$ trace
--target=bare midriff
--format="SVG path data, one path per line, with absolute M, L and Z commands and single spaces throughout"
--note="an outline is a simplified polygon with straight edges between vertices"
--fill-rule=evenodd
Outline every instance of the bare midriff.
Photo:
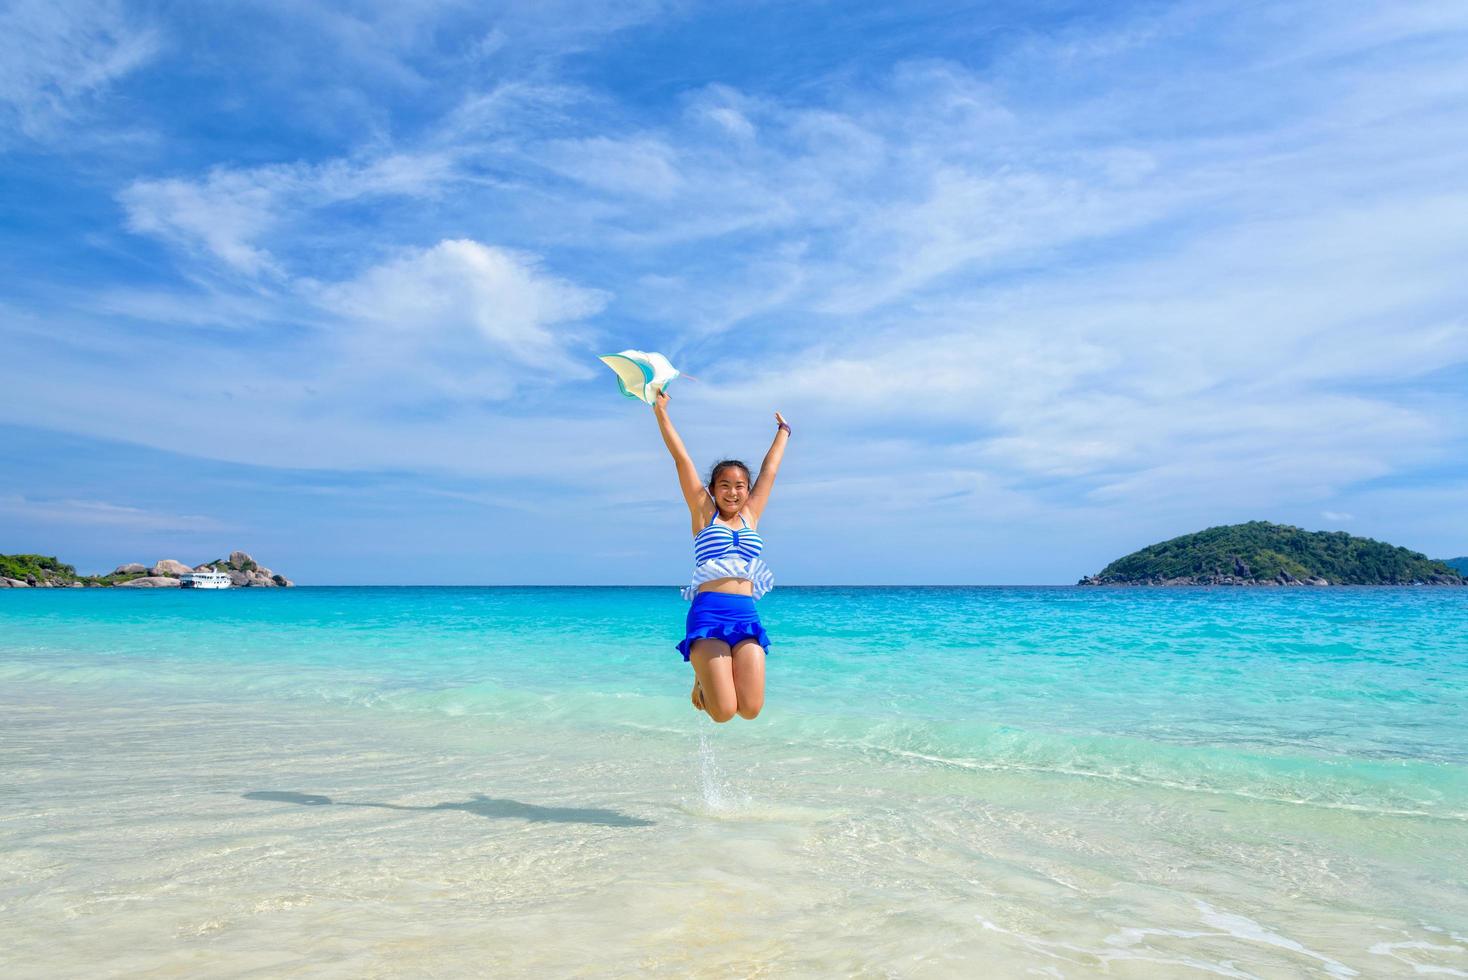
M 697 592 L 716 592 L 741 595 L 752 596 L 753 583 L 748 579 L 733 577 L 725 577 L 708 581 L 699 585 Z

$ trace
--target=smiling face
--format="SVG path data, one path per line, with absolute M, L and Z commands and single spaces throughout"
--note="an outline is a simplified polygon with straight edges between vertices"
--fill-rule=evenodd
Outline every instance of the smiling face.
M 730 517 L 742 511 L 750 491 L 748 470 L 739 465 L 725 465 L 716 471 L 709 489 L 717 505 L 721 516 Z

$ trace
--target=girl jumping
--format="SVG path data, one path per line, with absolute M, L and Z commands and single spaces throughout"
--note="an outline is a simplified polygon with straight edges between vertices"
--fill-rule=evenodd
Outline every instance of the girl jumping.
M 729 458 L 716 464 L 704 485 L 668 414 L 669 395 L 660 391 L 653 407 L 664 442 L 674 459 L 682 493 L 689 510 L 693 537 L 694 569 L 690 584 L 682 593 L 691 602 L 684 639 L 676 646 L 695 671 L 691 702 L 716 722 L 725 722 L 737 715 L 750 720 L 758 715 L 764 702 L 765 653 L 770 640 L 760 623 L 754 602 L 773 588 L 773 574 L 760 557 L 764 544 L 756 529 L 769 497 L 791 430 L 781 415 L 776 411 L 777 432 L 752 486 L 746 464 Z

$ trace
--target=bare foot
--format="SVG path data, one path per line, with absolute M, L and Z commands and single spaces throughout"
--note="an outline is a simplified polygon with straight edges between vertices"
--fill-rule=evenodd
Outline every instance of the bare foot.
M 693 706 L 700 711 L 706 710 L 703 700 L 703 693 L 699 684 L 695 680 L 691 693 L 691 698 Z

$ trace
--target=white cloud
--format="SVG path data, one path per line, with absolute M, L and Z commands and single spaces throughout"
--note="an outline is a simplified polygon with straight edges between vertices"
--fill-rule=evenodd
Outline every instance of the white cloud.
M 592 93 L 568 84 L 521 78 L 508 78 L 487 89 L 474 89 L 461 96 L 455 106 L 436 123 L 429 139 L 431 145 L 462 153 L 466 156 L 484 152 L 494 160 L 502 149 L 492 142 L 550 122 L 565 125 L 575 106 L 596 101 Z
M 514 374 L 565 379 L 588 376 L 590 368 L 567 357 L 566 345 L 581 339 L 570 325 L 596 313 L 608 302 L 606 296 L 545 274 L 532 257 L 469 240 L 445 240 L 430 248 L 412 251 L 369 269 L 351 281 L 317 288 L 317 302 L 356 326 L 342 338 L 355 358 L 398 370 L 424 361 L 436 364 L 446 377 L 458 374 L 485 398 L 512 392 Z M 515 362 L 514 368 L 504 368 L 505 359 Z
M 247 174 L 218 170 L 203 182 L 175 179 L 140 181 L 127 188 L 119 197 L 127 212 L 129 228 L 135 232 L 154 235 L 188 248 L 201 248 L 234 269 L 249 274 L 280 271 L 272 255 L 251 243 L 274 225 L 280 195 L 279 179 L 261 180 L 263 173 Z
M 674 153 L 666 144 L 649 138 L 625 139 L 595 138 L 553 142 L 542 152 L 541 163 L 596 190 L 632 198 L 645 196 L 666 201 L 680 191 L 681 179 Z
M 161 48 L 157 31 L 130 21 L 120 3 L 105 0 L 58 3 L 45 0 L 13 0 L 0 10 L 0 120 L 9 121 L 19 132 L 32 139 L 46 139 L 119 80 L 152 59 Z

